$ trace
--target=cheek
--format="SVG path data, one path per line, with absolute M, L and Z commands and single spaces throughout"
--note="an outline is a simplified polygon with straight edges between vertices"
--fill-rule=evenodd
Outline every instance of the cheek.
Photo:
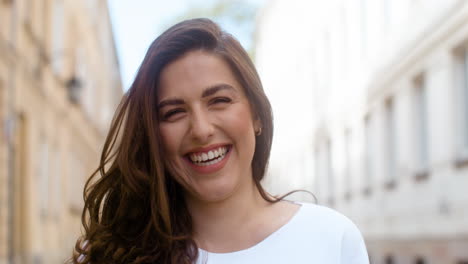
M 167 167 L 174 180 L 176 181 L 184 187 L 184 189 L 187 189 L 187 177 L 182 176 L 187 174 L 183 171 L 181 171 L 178 165 L 178 160 L 179 150 L 182 139 L 181 130 L 174 124 L 164 124 L 159 126 L 159 130 L 161 138 L 161 142 L 164 152 L 162 159 Z
M 230 136 L 236 139 L 238 144 L 241 144 L 244 151 L 251 152 L 255 149 L 255 136 L 253 122 L 251 113 L 248 107 L 242 106 L 244 107 L 236 107 L 229 115 L 225 116 L 223 122 L 225 125 L 224 129 Z
M 178 148 L 179 147 L 181 138 L 176 127 L 172 124 L 165 125 L 163 124 L 164 125 L 160 125 L 159 130 L 161 137 L 161 143 L 165 152 L 170 155 L 172 155 L 177 152 Z
M 248 136 L 246 135 L 254 134 L 253 123 L 252 116 L 249 108 L 245 106 L 241 107 L 239 107 L 235 109 L 230 117 L 229 123 L 232 130 L 233 131 L 243 134 L 243 136 Z

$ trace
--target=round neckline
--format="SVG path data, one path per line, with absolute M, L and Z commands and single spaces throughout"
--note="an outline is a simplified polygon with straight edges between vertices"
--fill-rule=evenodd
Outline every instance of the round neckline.
M 259 242 L 247 248 L 235 251 L 219 253 L 207 251 L 207 250 L 201 248 L 197 248 L 200 252 L 205 254 L 221 256 L 225 256 L 233 254 L 242 254 L 260 247 L 276 237 L 282 233 L 284 233 L 287 228 L 292 225 L 292 223 L 296 221 L 296 220 L 303 210 L 304 204 L 299 202 L 289 201 L 285 201 L 295 204 L 299 205 L 299 208 L 297 210 L 287 222 L 274 231 Z

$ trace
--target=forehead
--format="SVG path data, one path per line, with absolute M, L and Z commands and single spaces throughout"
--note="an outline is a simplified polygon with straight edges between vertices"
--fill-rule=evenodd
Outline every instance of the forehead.
M 191 51 L 166 66 L 161 72 L 158 85 L 158 93 L 160 98 L 171 96 L 183 96 L 193 94 L 200 93 L 205 89 L 214 85 L 225 84 L 230 85 L 243 94 L 243 90 L 229 65 L 224 59 L 217 55 L 203 50 Z

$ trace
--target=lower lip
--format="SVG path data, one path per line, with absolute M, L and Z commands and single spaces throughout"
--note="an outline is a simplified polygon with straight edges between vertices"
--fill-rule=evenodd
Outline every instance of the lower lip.
M 222 160 L 214 164 L 209 165 L 205 166 L 199 166 L 191 162 L 188 158 L 184 158 L 187 163 L 196 171 L 199 173 L 203 173 L 207 174 L 208 173 L 212 173 L 217 171 L 223 168 L 227 162 L 230 156 L 231 152 L 231 147 L 229 147 L 229 149 Z

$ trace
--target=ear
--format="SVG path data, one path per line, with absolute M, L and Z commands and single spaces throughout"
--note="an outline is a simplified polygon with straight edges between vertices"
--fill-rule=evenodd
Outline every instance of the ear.
M 254 124 L 253 124 L 255 135 L 258 136 L 261 134 L 262 130 L 262 125 L 260 119 L 257 118 L 254 120 Z

